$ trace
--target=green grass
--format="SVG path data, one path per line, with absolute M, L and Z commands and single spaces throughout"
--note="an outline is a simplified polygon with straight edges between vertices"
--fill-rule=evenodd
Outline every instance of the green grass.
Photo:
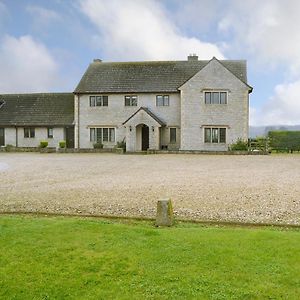
M 251 228 L 207 226 L 183 223 L 171 228 L 154 228 L 151 222 L 126 221 L 64 217 L 0 216 L 0 299 L 220 299 L 299 299 L 300 291 L 300 233 L 299 229 Z

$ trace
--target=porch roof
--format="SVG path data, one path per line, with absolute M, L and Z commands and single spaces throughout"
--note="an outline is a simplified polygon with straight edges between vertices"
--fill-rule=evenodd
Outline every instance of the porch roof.
M 152 112 L 146 107 L 140 107 L 137 111 L 130 116 L 124 123 L 123 121 L 123 125 L 124 125 L 131 119 L 135 116 L 141 111 L 143 110 L 144 111 L 152 118 L 158 123 L 162 126 L 166 126 L 166 123 L 164 122 Z

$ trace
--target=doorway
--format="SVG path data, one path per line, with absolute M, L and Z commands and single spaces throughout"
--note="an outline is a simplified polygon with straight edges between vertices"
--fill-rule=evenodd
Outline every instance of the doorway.
M 5 146 L 5 133 L 4 128 L 0 128 L 0 146 Z
M 66 127 L 65 131 L 66 135 L 66 148 L 74 148 L 74 127 Z
M 142 148 L 141 146 L 142 151 L 146 151 L 149 147 L 149 127 L 147 125 L 143 124 L 142 127 L 142 139 L 141 137 L 142 143 Z

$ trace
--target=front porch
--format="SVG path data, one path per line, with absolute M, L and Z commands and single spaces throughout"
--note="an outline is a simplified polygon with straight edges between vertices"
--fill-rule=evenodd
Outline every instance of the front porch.
M 129 118 L 123 123 L 126 129 L 126 151 L 129 152 L 147 151 L 148 149 L 159 150 L 161 145 L 161 130 L 166 124 L 156 116 L 147 108 L 141 107 Z

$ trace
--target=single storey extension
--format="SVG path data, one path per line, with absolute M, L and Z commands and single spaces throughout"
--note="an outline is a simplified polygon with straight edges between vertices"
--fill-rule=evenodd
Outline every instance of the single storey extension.
M 67 140 L 68 147 L 83 148 L 93 148 L 95 143 L 101 143 L 105 149 L 117 146 L 117 142 L 126 141 L 126 151 L 132 152 L 150 149 L 221 151 L 228 150 L 228 146 L 239 139 L 247 140 L 249 123 L 249 95 L 253 88 L 247 84 L 246 60 L 219 60 L 215 58 L 208 61 L 198 60 L 197 55 L 191 55 L 184 61 L 109 62 L 103 62 L 97 58 L 91 63 L 73 93 L 55 94 L 0 95 L 0 146 L 8 144 L 19 146 L 37 146 L 41 140 L 48 140 L 50 145 L 57 146 L 59 140 Z
M 49 147 L 57 147 L 60 141 L 65 140 L 69 148 L 74 148 L 74 95 L 71 93 L 38 93 L 34 94 L 0 94 L 0 146 L 11 145 L 17 147 L 38 147 L 41 141 L 48 141 Z

